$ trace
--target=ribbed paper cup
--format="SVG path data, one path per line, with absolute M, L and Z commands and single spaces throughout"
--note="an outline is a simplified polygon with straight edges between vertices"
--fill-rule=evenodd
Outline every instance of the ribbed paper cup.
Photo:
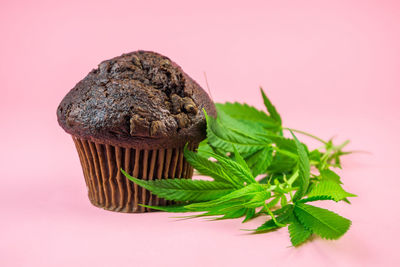
M 175 178 L 191 178 L 193 174 L 193 169 L 186 161 L 183 155 L 183 147 L 163 149 L 155 149 L 151 150 L 121 147 L 89 141 L 84 139 L 73 137 L 79 156 L 82 167 L 85 180 L 88 190 L 88 195 L 92 204 L 107 210 L 130 213 L 151 211 L 150 209 L 139 206 L 139 204 L 152 205 L 168 205 L 172 202 L 159 198 L 152 194 L 147 190 L 128 180 L 120 171 L 121 168 L 134 177 L 145 180 L 149 180 Z M 188 149 L 193 151 L 198 148 L 198 144 L 189 144 Z

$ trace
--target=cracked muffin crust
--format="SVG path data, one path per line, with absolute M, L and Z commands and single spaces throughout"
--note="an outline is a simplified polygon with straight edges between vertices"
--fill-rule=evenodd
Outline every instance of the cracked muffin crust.
M 75 136 L 97 142 L 126 147 L 132 147 L 139 146 L 145 149 L 162 148 L 182 146 L 188 141 L 199 142 L 206 137 L 205 131 L 206 123 L 202 109 L 206 110 L 209 115 L 216 116 L 215 106 L 203 89 L 193 80 L 175 63 L 166 57 L 154 52 L 142 51 L 135 51 L 102 62 L 72 89 L 63 99 L 57 110 L 58 122 L 65 131 Z

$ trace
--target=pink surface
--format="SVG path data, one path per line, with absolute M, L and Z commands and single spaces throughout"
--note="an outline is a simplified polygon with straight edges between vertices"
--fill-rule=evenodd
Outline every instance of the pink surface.
M 4 1 L 0 1 L 0 149 L 1 174 L 0 183 L 0 266 L 312 266 L 399 266 L 398 244 L 400 219 L 396 196 L 400 185 L 399 179 L 400 81 L 400 4 L 396 1 L 249 1 L 244 4 L 210 1 L 180 2 L 172 1 L 84 1 Z M 204 70 L 207 74 L 214 101 L 244 101 L 262 108 L 258 87 L 262 84 L 282 115 L 286 126 L 307 130 L 326 139 L 337 133 L 337 141 L 352 139 L 350 149 L 368 150 L 372 154 L 355 154 L 344 158 L 344 169 L 340 171 L 347 190 L 359 195 L 351 204 L 325 204 L 354 222 L 350 230 L 340 241 L 314 240 L 297 249 L 291 248 L 286 229 L 263 235 L 250 235 L 238 229 L 253 228 L 263 222 L 261 218 L 243 225 L 237 220 L 206 222 L 199 220 L 177 220 L 164 213 L 142 214 L 122 214 L 104 211 L 90 205 L 77 155 L 70 137 L 56 123 L 56 108 L 64 94 L 102 60 L 137 49 L 154 50 L 170 56 L 205 88 Z

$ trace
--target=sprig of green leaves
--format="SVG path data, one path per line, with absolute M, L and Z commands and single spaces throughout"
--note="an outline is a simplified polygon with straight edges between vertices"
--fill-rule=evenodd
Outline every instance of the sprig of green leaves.
M 356 196 L 344 190 L 340 178 L 332 169 L 340 166 L 340 157 L 346 154 L 342 149 L 349 141 L 335 147 L 332 140 L 326 141 L 302 131 L 283 127 L 281 116 L 261 88 L 262 97 L 267 113 L 246 104 L 234 103 L 217 104 L 218 118 L 211 117 L 204 111 L 207 123 L 207 139 L 201 143 L 197 153 L 190 151 L 185 147 L 184 154 L 186 160 L 196 169 L 199 174 L 211 177 L 214 181 L 180 179 L 142 180 L 131 176 L 122 170 L 123 174 L 133 182 L 162 198 L 175 201 L 179 204 L 168 206 L 142 206 L 169 212 L 197 212 L 197 214 L 185 217 L 210 217 L 217 220 L 244 217 L 244 223 L 258 216 L 267 216 L 266 222 L 252 231 L 257 232 L 267 232 L 287 226 L 292 246 L 298 246 L 306 241 L 314 234 L 326 239 L 338 239 L 349 230 L 351 221 L 329 210 L 309 205 L 309 202 L 325 200 L 342 201 L 349 203 L 348 198 Z M 300 142 L 294 132 L 306 135 L 321 142 L 323 147 L 310 151 L 306 145 Z M 283 132 L 289 130 L 292 138 L 283 137 Z M 264 175 L 259 180 L 258 175 Z

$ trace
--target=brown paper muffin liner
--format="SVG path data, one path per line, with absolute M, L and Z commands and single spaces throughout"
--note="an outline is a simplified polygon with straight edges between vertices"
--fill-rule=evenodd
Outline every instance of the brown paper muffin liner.
M 92 204 L 107 210 L 132 213 L 151 211 L 150 209 L 139 206 L 139 204 L 152 205 L 168 205 L 173 203 L 152 194 L 147 190 L 128 180 L 120 171 L 121 168 L 134 177 L 141 179 L 148 180 L 175 178 L 191 178 L 193 174 L 193 169 L 186 161 L 183 155 L 183 147 L 177 148 L 147 150 L 143 149 L 127 148 L 94 142 L 72 136 L 77 149 L 82 167 L 85 180 L 88 190 L 88 196 Z M 188 150 L 197 150 L 198 144 L 188 144 Z

